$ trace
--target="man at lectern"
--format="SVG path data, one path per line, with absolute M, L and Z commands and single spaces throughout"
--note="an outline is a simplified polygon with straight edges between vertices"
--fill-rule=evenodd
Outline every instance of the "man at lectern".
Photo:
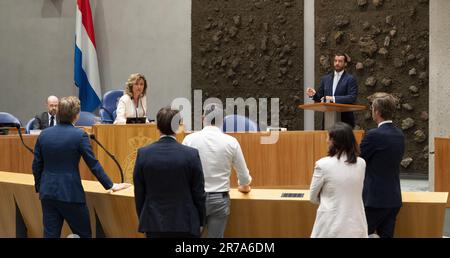
M 312 88 L 308 88 L 306 94 L 316 102 L 322 102 L 342 104 L 352 104 L 357 101 L 358 87 L 356 79 L 349 73 L 345 71 L 347 64 L 347 57 L 345 54 L 337 53 L 334 58 L 334 72 L 326 75 L 322 78 L 318 91 Z M 355 126 L 355 121 L 353 112 L 341 112 L 341 121 L 346 123 L 353 127 Z

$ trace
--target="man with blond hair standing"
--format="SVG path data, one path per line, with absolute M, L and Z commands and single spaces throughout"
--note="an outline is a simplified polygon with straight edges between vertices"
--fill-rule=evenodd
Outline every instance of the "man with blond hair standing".
M 367 132 L 360 145 L 361 152 L 361 156 L 366 162 L 366 168 L 363 192 L 363 198 L 368 226 L 368 235 L 376 234 L 382 238 L 392 238 L 394 233 L 396 218 L 402 204 L 402 200 L 399 173 L 400 175 L 400 164 L 404 154 L 405 148 L 405 137 L 402 131 L 393 124 L 393 115 L 396 109 L 396 100 L 392 95 L 385 93 L 376 93 L 373 97 L 373 101 L 371 107 L 373 120 L 377 123 L 378 127 Z

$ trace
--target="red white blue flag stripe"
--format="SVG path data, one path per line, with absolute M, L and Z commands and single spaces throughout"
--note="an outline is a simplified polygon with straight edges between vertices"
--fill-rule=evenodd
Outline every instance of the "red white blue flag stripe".
M 100 99 L 101 93 L 100 80 L 98 67 L 98 63 L 92 14 L 89 0 L 77 0 L 76 21 L 76 40 L 75 49 L 74 78 L 76 86 L 79 88 L 79 96 L 81 103 L 81 111 L 93 112 L 101 103 Z

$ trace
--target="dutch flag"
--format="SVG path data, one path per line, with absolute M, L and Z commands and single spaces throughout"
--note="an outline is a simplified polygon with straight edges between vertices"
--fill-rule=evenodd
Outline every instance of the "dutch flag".
M 77 0 L 76 21 L 76 34 L 74 73 L 74 78 L 76 86 L 79 88 L 79 98 L 81 102 L 81 111 L 93 112 L 101 103 L 99 96 L 101 96 L 101 91 L 96 48 L 94 29 L 90 4 L 89 0 Z

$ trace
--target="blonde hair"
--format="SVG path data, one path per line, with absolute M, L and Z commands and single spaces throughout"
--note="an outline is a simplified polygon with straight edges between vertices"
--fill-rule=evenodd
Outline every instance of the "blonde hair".
M 60 124 L 70 124 L 74 122 L 77 116 L 80 112 L 80 101 L 77 97 L 73 96 L 68 96 L 70 97 L 64 97 L 59 101 L 58 108 L 57 118 L 58 118 Z
M 391 120 L 396 109 L 397 103 L 398 100 L 393 96 L 391 94 L 385 93 L 377 93 L 373 95 L 374 97 L 372 104 L 372 106 L 374 110 L 379 112 L 381 117 L 386 120 Z
M 147 81 L 144 75 L 143 75 L 139 73 L 134 73 L 136 74 L 131 74 L 125 84 L 125 94 L 129 95 L 132 99 L 133 97 L 133 85 L 140 79 L 142 79 L 144 82 L 144 89 L 142 95 L 143 96 L 147 95 L 146 94 L 147 86 Z

